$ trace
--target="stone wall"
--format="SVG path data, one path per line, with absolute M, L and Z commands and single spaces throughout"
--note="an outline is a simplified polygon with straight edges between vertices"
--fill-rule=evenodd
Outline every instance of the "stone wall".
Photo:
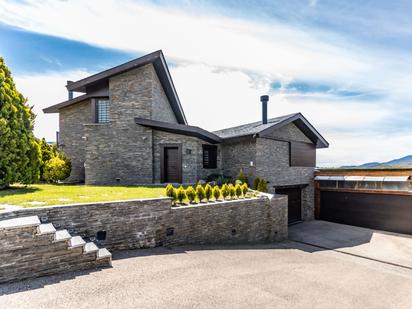
M 172 208 L 170 198 L 148 199 L 55 206 L 30 208 L 0 214 L 0 220 L 37 215 L 44 222 L 52 222 L 58 229 L 67 229 L 70 233 L 91 239 L 99 245 L 111 250 L 117 250 L 156 247 L 160 245 L 209 244 L 247 243 L 280 241 L 287 237 L 287 197 L 280 195 L 267 195 L 257 198 L 195 205 Z M 99 240 L 95 239 L 98 231 L 106 231 L 106 240 Z M 173 228 L 173 235 L 167 236 L 169 230 Z
M 59 139 L 60 150 L 64 152 L 71 161 L 72 167 L 71 176 L 65 181 L 72 182 L 83 182 L 85 178 L 84 161 L 85 163 L 85 141 L 83 138 L 84 135 L 83 124 L 91 122 L 91 113 L 90 100 L 86 100 L 84 101 L 61 109 L 59 115 L 60 141 Z
M 240 169 L 243 169 L 244 173 L 249 177 L 249 180 L 253 180 L 256 173 L 256 139 L 252 138 L 245 138 L 232 142 L 224 142 L 222 145 L 222 166 L 223 174 L 230 177 L 235 178 L 239 173 Z M 254 164 L 251 167 L 251 161 Z

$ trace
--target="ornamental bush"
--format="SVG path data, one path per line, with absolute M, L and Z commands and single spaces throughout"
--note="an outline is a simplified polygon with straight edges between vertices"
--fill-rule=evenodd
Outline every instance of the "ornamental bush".
M 207 184 L 205 187 L 205 197 L 207 200 L 208 201 L 209 201 L 213 193 L 213 190 L 210 184 Z
M 66 178 L 70 175 L 70 171 L 71 169 L 70 165 L 66 161 L 59 157 L 53 157 L 45 163 L 44 167 L 44 171 L 43 175 L 44 179 L 48 182 L 57 182 Z
M 190 187 L 187 187 L 186 191 L 186 195 L 190 203 L 194 203 L 196 196 L 196 192 L 192 186 L 188 186 Z
M 213 191 L 213 195 L 215 199 L 215 201 L 218 201 L 221 195 L 221 191 L 219 187 L 220 186 L 215 185 L 217 186 L 214 186 Z
M 249 189 L 247 183 L 243 183 L 245 184 L 242 184 L 241 189 L 244 197 L 246 197 L 247 192 L 248 194 Z
M 260 182 L 260 178 L 259 177 L 255 177 L 253 184 L 253 190 L 258 190 L 258 186 Z
M 244 174 L 243 169 L 240 169 L 239 174 L 237 178 L 237 180 L 238 180 L 242 183 L 240 184 L 247 183 L 247 178 Z
M 240 184 L 236 184 L 234 190 L 235 188 L 235 193 L 238 198 L 240 198 L 242 194 L 242 188 Z
M 258 186 L 257 191 L 263 192 L 267 192 L 268 190 L 267 185 L 267 181 L 264 179 L 260 179 Z
M 229 189 L 227 184 L 224 184 L 221 189 L 221 193 L 224 200 L 226 199 L 226 198 L 229 194 Z
M 165 192 L 166 192 L 166 196 L 171 197 L 174 202 L 176 199 L 176 190 L 172 184 L 168 184 L 166 187 Z
M 186 198 L 186 193 L 184 188 L 182 187 L 184 186 L 180 186 L 176 191 L 176 198 L 181 205 Z
M 199 200 L 199 202 L 203 202 L 202 201 L 205 197 L 205 190 L 202 185 L 198 184 L 196 187 L 196 195 Z
M 236 195 L 235 186 L 234 188 L 233 184 L 231 184 L 228 186 L 230 198 L 233 199 L 234 199 L 234 198 Z

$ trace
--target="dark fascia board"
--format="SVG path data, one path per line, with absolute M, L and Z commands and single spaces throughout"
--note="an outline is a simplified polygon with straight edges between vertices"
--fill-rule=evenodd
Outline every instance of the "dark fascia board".
M 191 136 L 196 137 L 210 143 L 215 144 L 221 143 L 221 138 L 214 134 L 210 132 L 195 126 L 191 126 L 187 125 L 171 123 L 154 120 L 142 118 L 135 118 L 135 123 L 143 126 L 152 128 L 157 130 L 162 131 L 183 135 Z
M 77 97 L 70 100 L 65 101 L 54 105 L 43 109 L 43 112 L 46 113 L 58 113 L 59 111 L 59 109 L 75 104 L 88 99 L 92 97 L 86 94 Z
M 275 130 L 288 124 L 293 122 L 311 141 L 315 144 L 316 148 L 328 148 L 329 144 L 323 137 L 308 121 L 301 113 L 298 113 L 294 115 L 281 121 L 268 128 L 263 130 L 258 133 L 258 136 L 263 137 L 268 136 Z
M 93 75 L 75 82 L 67 84 L 66 87 L 69 91 L 86 92 L 87 87 L 100 82 L 111 77 L 131 70 L 143 66 L 152 62 L 153 65 L 174 113 L 177 119 L 180 124 L 187 124 L 187 120 L 186 118 L 175 88 L 164 56 L 161 50 L 159 50 L 139 58 Z

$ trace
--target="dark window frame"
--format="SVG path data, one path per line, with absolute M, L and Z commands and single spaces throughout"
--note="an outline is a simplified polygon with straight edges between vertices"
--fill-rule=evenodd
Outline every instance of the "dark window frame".
M 96 97 L 98 98 L 93 98 L 91 103 L 92 115 L 92 119 L 93 123 L 105 124 L 110 123 L 111 119 L 110 118 L 110 107 L 111 103 L 109 97 Z M 100 121 L 99 116 L 99 101 L 102 101 L 100 100 L 108 101 L 107 116 L 108 117 L 104 120 L 106 121 Z
M 202 147 L 202 156 L 203 168 L 206 169 L 213 169 L 217 168 L 217 162 L 218 150 L 216 145 L 203 144 Z

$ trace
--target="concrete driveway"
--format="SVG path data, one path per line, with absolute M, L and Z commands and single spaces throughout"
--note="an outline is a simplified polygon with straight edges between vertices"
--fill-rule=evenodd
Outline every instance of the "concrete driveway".
M 364 228 L 340 224 L 324 221 L 317 220 L 294 225 L 289 228 L 289 239 L 300 242 L 312 245 L 325 249 L 332 249 L 338 252 L 349 254 L 399 266 L 412 269 L 412 236 L 368 229 Z
M 406 308 L 410 308 L 412 303 L 412 270 L 399 267 L 295 242 L 288 241 L 279 244 L 246 246 L 161 248 L 146 250 L 125 251 L 114 255 L 113 267 L 93 272 L 81 272 L 35 279 L 12 284 L 0 285 L 0 308 L 7 308 L 152 308 Z

